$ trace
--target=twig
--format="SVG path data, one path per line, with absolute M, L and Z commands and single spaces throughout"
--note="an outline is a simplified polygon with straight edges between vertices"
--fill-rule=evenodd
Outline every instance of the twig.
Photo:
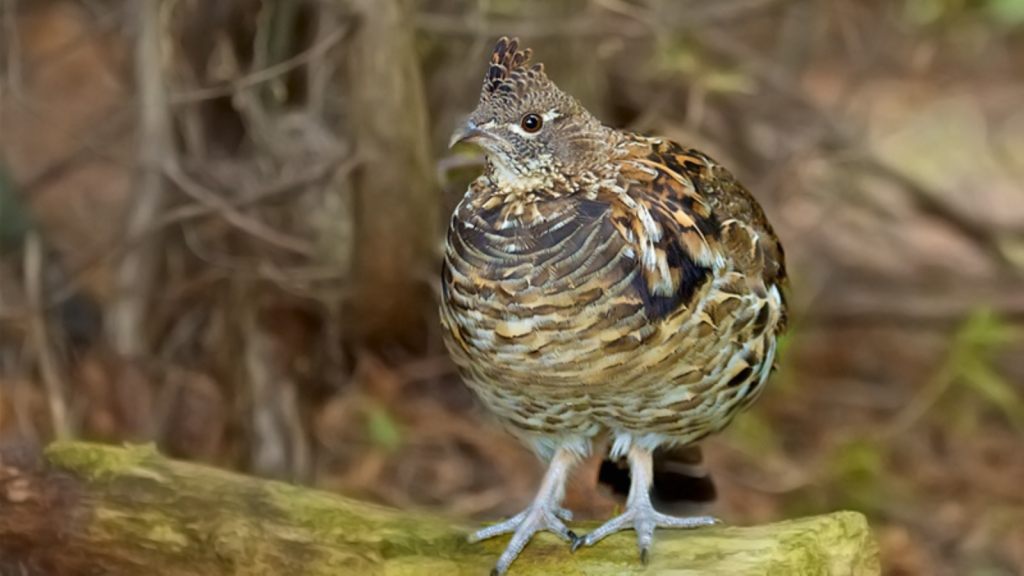
M 419 11 L 415 16 L 415 23 L 418 28 L 431 32 L 450 36 L 495 37 L 502 35 L 527 36 L 534 38 L 556 37 L 560 38 L 577 37 L 601 37 L 606 36 L 629 37 L 643 37 L 647 35 L 646 31 L 641 27 L 623 21 L 613 22 L 591 17 L 580 17 L 562 21 L 542 20 L 503 21 L 499 23 L 480 23 L 460 17 Z
M 205 204 L 195 203 L 182 206 L 166 212 L 149 228 L 134 236 L 123 235 L 116 241 L 89 257 L 69 275 L 70 279 L 56 289 L 42 305 L 46 310 L 59 305 L 75 294 L 84 279 L 104 261 L 120 257 L 169 227 L 219 213 L 217 207 Z M 241 194 L 239 198 L 226 202 L 233 208 L 240 208 L 264 202 L 285 194 L 305 191 L 308 186 L 332 175 L 343 177 L 360 165 L 361 159 L 354 155 L 336 167 L 338 158 L 330 158 L 312 167 L 299 177 Z M 34 313 L 35 309 L 24 309 L 10 310 L 0 309 L 0 320 L 14 320 L 27 317 Z
M 225 277 L 233 277 L 242 275 L 268 281 L 274 284 L 280 289 L 299 298 L 319 301 L 335 299 L 340 300 L 350 297 L 350 289 L 342 287 L 328 297 L 321 293 L 317 296 L 310 293 L 310 288 L 306 285 L 318 282 L 336 282 L 347 279 L 344 273 L 333 266 L 328 265 L 314 266 L 294 266 L 282 269 L 269 260 L 245 259 L 225 254 L 216 253 L 204 246 L 192 229 L 185 227 L 183 231 L 183 238 L 186 245 L 196 257 L 213 267 L 229 270 Z
M 931 377 L 922 391 L 915 395 L 911 402 L 898 412 L 883 430 L 874 432 L 879 441 L 883 442 L 902 435 L 925 416 L 957 380 L 957 374 L 955 370 L 956 363 L 951 360 L 947 360 L 938 372 Z M 960 351 L 953 349 L 953 355 Z
M 343 39 L 348 32 L 348 28 L 339 28 L 323 38 L 316 44 L 307 50 L 279 63 L 243 76 L 224 85 L 200 89 L 176 94 L 171 97 L 171 104 L 178 105 L 197 102 L 231 95 L 240 90 L 273 80 L 278 77 L 302 66 L 320 57 Z
M 245 380 L 250 401 L 250 425 L 252 433 L 251 466 L 260 476 L 275 477 L 287 477 L 295 481 L 308 481 L 312 459 L 310 446 L 299 410 L 295 382 L 280 370 L 280 360 L 272 338 L 260 326 L 255 316 L 257 312 L 253 303 L 243 306 L 242 340 L 244 349 Z M 233 288 L 244 293 L 243 299 L 253 298 L 252 285 L 247 283 Z
M 621 15 L 633 20 L 653 29 L 657 29 L 659 20 L 653 13 L 653 11 L 630 3 L 623 0 L 591 0 L 591 3 L 609 12 Z
M 357 156 L 352 156 L 339 165 L 338 158 L 331 158 L 312 166 L 298 177 L 274 184 L 252 191 L 243 191 L 237 199 L 225 200 L 228 207 L 238 209 L 258 204 L 289 193 L 306 191 L 307 187 L 329 176 L 343 178 L 358 166 L 361 161 Z M 218 213 L 218 207 L 203 203 L 194 203 L 178 207 L 165 213 L 157 224 L 160 228 Z
M 287 235 L 272 228 L 260 221 L 242 213 L 220 196 L 200 185 L 185 174 L 175 160 L 171 159 L 164 164 L 164 171 L 168 178 L 178 186 L 181 191 L 219 214 L 230 224 L 268 243 L 311 258 L 315 252 L 313 247 L 306 241 Z
M 991 227 L 972 219 L 966 215 L 943 202 L 934 193 L 919 182 L 908 176 L 896 168 L 879 159 L 868 156 L 864 162 L 864 168 L 898 185 L 910 195 L 919 209 L 928 214 L 944 220 L 964 236 L 980 246 L 1006 269 L 1011 271 L 1016 269 L 1016 265 L 1004 251 L 998 239 L 991 231 Z
M 68 439 L 71 435 L 68 419 L 68 413 L 65 393 L 66 387 L 49 339 L 46 315 L 39 303 L 43 301 L 44 249 L 41 240 L 36 232 L 30 232 L 26 239 L 25 249 L 25 292 L 31 307 L 36 311 L 31 318 L 30 327 L 31 337 L 41 377 L 46 393 L 52 428 L 56 439 Z
M 136 46 L 135 61 L 139 95 L 140 130 L 140 175 L 136 186 L 137 192 L 128 218 L 127 231 L 130 238 L 139 235 L 152 226 L 166 201 L 166 185 L 160 170 L 161 162 L 175 154 L 170 137 L 170 123 L 162 74 L 163 63 L 160 34 L 161 10 L 164 4 L 161 0 L 140 0 L 136 6 L 139 34 Z M 159 235 L 155 235 L 125 254 L 116 271 L 117 299 L 110 305 L 107 325 L 112 345 L 116 351 L 128 357 L 139 355 L 146 350 L 146 341 L 144 328 L 147 308 L 157 272 L 160 239 Z
M 503 20 L 499 22 L 490 22 L 443 14 L 421 11 L 416 13 L 416 26 L 430 32 L 452 36 L 495 37 L 502 35 L 519 35 L 534 38 L 555 37 L 559 38 L 615 36 L 621 38 L 634 38 L 648 36 L 644 28 L 627 21 L 588 16 L 579 17 L 568 20 L 525 20 Z M 751 16 L 794 0 L 736 0 L 732 2 L 719 0 L 686 10 L 687 17 L 693 25 L 720 24 Z M 611 13 L 622 15 L 645 24 L 654 24 L 660 21 L 658 17 L 643 9 L 623 0 L 591 0 L 593 4 Z

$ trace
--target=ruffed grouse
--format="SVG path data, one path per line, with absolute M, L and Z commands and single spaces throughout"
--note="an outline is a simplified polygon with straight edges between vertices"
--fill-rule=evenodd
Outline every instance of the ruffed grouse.
M 784 330 L 786 313 L 782 289 L 787 280 L 782 249 L 760 206 L 730 173 L 706 155 L 673 142 L 606 127 L 548 79 L 541 64 L 529 65 L 531 51 L 504 37 L 494 49 L 477 108 L 453 136 L 452 143 L 471 142 L 486 151 L 486 171 L 472 183 L 451 219 L 444 262 L 441 313 L 447 345 L 464 379 L 491 412 L 550 463 L 535 501 L 518 516 L 476 532 L 474 540 L 515 532 L 493 572 L 503 574 L 536 531 L 547 529 L 572 542 L 574 551 L 621 529 L 635 529 L 642 559 L 645 563 L 655 527 L 694 527 L 715 523 L 713 517 L 673 517 L 655 511 L 651 505 L 652 453 L 656 448 L 688 445 L 723 428 L 759 394 L 775 362 L 778 335 Z M 561 507 L 565 483 L 575 463 L 607 441 L 612 459 L 626 459 L 632 473 L 625 512 L 580 539 L 564 525 L 572 515 Z

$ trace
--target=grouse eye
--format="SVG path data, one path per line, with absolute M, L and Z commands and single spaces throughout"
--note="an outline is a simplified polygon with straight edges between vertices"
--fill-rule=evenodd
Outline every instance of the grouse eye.
M 541 127 L 543 122 L 541 117 L 536 114 L 526 114 L 521 121 L 521 126 L 526 132 L 533 133 L 537 132 Z

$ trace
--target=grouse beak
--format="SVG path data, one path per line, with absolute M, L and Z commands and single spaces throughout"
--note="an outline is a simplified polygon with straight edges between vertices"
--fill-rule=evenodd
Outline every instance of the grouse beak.
M 490 139 L 495 139 L 494 135 L 479 127 L 471 120 L 467 120 L 454 131 L 449 143 L 449 149 L 459 143 L 464 142 L 475 144 L 480 144 L 481 140 Z

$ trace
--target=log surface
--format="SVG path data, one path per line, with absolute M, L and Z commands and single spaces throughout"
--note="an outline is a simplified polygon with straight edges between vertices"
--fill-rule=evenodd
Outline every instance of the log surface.
M 12 567 L 24 574 L 158 574 L 445 575 L 486 575 L 507 542 L 507 536 L 471 546 L 466 540 L 470 525 L 439 516 L 381 507 L 306 488 L 249 477 L 205 466 L 166 459 L 149 446 L 116 447 L 74 442 L 52 444 L 42 455 L 22 449 L 0 449 L 0 567 Z M 512 567 L 511 576 L 546 574 L 801 575 L 879 575 L 878 552 L 865 518 L 855 511 L 830 514 L 753 527 L 715 527 L 684 531 L 659 529 L 648 568 L 640 566 L 633 532 L 613 535 L 594 547 L 570 554 L 568 544 L 547 533 L 536 536 Z M 584 533 L 597 523 L 575 523 Z

